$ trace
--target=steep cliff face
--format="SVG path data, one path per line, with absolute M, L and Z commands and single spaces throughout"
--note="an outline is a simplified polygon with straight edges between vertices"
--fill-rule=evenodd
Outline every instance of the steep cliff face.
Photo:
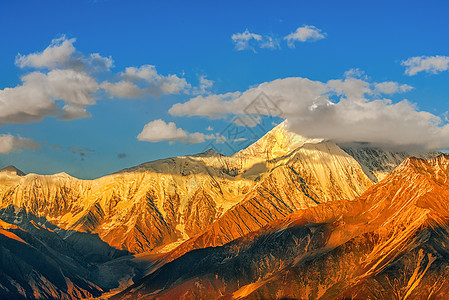
M 354 199 L 371 184 L 355 160 L 345 153 L 335 144 L 306 139 L 288 131 L 284 122 L 268 133 L 253 145 L 231 156 L 225 156 L 211 151 L 198 155 L 164 159 L 147 163 L 94 180 L 79 180 L 64 173 L 48 176 L 32 174 L 25 175 L 9 168 L 0 173 L 0 208 L 12 204 L 49 221 L 63 229 L 98 234 L 101 239 L 116 248 L 138 253 L 149 251 L 167 252 L 186 240 L 202 232 L 232 208 L 233 212 L 227 215 L 223 222 L 245 224 L 244 230 L 227 229 L 231 233 L 216 238 L 223 239 L 219 244 L 258 228 L 270 221 L 288 214 L 298 209 L 312 206 L 318 203 L 342 199 Z
M 447 245 L 449 234 L 449 156 L 441 155 L 431 160 L 408 158 L 393 172 L 353 201 L 333 201 L 293 213 L 285 218 L 276 220 L 257 231 L 248 234 L 223 246 L 192 251 L 162 267 L 115 297 L 117 299 L 194 299 L 200 297 L 211 299 L 250 299 L 271 298 L 316 299 L 445 299 L 449 288 L 447 277 L 449 273 L 449 251 Z

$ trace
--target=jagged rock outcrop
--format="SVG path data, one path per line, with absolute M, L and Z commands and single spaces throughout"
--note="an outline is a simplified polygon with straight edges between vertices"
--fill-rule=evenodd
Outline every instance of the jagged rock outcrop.
M 430 159 L 439 155 L 441 152 L 434 151 L 426 152 L 413 152 L 401 151 L 387 150 L 376 147 L 366 143 L 350 143 L 348 144 L 340 145 L 341 148 L 355 159 L 359 163 L 366 174 L 372 181 L 377 182 L 383 179 L 407 158 L 413 156 L 425 159 Z

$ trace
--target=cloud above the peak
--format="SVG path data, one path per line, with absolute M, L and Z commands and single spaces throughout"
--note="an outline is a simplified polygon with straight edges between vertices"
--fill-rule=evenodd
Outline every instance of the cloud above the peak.
M 31 139 L 19 137 L 16 137 L 12 135 L 8 134 L 2 134 L 4 135 L 0 135 L 0 154 L 7 154 L 14 151 L 18 151 L 22 149 L 31 150 L 35 150 L 40 148 L 41 146 L 39 143 Z
M 428 148 L 428 149 L 449 147 L 449 125 L 436 115 L 425 111 L 420 111 L 416 105 L 405 99 L 398 101 L 394 101 L 384 96 L 410 91 L 412 87 L 408 85 L 390 81 L 382 82 L 370 82 L 366 80 L 347 76 L 342 79 L 336 79 L 325 82 L 311 80 L 306 78 L 296 77 L 275 80 L 270 82 L 266 82 L 242 92 L 202 96 L 197 96 L 184 103 L 175 104 L 170 108 L 169 113 L 175 116 L 201 116 L 209 118 L 226 118 L 237 113 L 264 116 L 275 116 L 288 120 L 289 129 L 308 138 L 320 138 L 342 143 L 347 142 L 369 142 L 380 146 Z
M 438 55 L 434 56 L 420 56 L 408 58 L 408 59 L 401 62 L 401 65 L 406 67 L 405 74 L 409 76 L 413 76 L 421 72 L 424 72 L 432 74 L 436 74 L 445 71 L 449 70 L 449 56 L 441 56 Z
M 157 119 L 146 124 L 143 129 L 141 133 L 136 138 L 141 141 L 154 142 L 158 142 L 167 141 L 172 142 L 179 141 L 188 144 L 202 143 L 208 140 L 217 138 L 212 134 L 208 135 L 198 132 L 190 133 L 186 131 L 181 128 L 178 128 L 174 122 L 167 123 L 161 119 Z

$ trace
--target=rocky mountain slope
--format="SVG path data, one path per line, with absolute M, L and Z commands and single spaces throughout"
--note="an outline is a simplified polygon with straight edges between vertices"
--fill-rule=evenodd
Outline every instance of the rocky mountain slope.
M 355 160 L 333 143 L 305 139 L 288 131 L 283 122 L 254 144 L 230 157 L 211 152 L 205 154 L 164 159 L 147 163 L 94 180 L 80 180 L 63 173 L 52 175 L 21 174 L 9 168 L 0 172 L 0 207 L 14 205 L 40 217 L 44 217 L 50 222 L 61 229 L 98 234 L 101 239 L 113 247 L 135 253 L 169 251 L 182 242 L 202 232 L 232 208 L 242 217 L 241 222 L 248 222 L 249 228 L 223 238 L 225 242 L 298 209 L 312 206 L 318 203 L 342 199 L 352 199 L 362 193 L 371 183 Z M 258 216 L 259 208 L 249 212 L 243 205 L 233 208 L 241 203 L 249 207 L 254 203 L 264 209 L 268 217 Z M 247 216 L 241 215 L 240 211 L 248 211 Z
M 74 299 L 99 295 L 103 291 L 114 293 L 187 253 L 195 253 L 194 249 L 223 245 L 241 237 L 245 238 L 266 225 L 300 210 L 358 197 L 376 181 L 376 170 L 388 171 L 401 160 L 399 154 L 370 150 L 344 149 L 329 141 L 307 139 L 288 131 L 287 123 L 281 123 L 255 143 L 231 156 L 224 156 L 211 150 L 195 155 L 163 159 L 146 163 L 94 180 L 80 180 L 63 173 L 52 175 L 25 174 L 13 166 L 0 170 L 0 220 L 13 227 L 14 234 L 38 250 L 37 255 L 44 260 L 54 259 L 54 266 L 59 266 L 58 278 L 49 278 L 47 269 L 41 265 L 33 265 L 23 257 L 9 256 L 27 271 L 0 279 L 0 295 L 25 295 L 29 298 L 45 295 L 45 297 Z M 20 245 L 24 253 L 36 253 L 33 249 Z M 5 263 L 2 268 L 10 268 Z M 60 284 L 64 280 L 68 285 Z
M 351 143 L 349 144 L 339 145 L 343 150 L 357 160 L 366 174 L 373 182 L 377 182 L 383 179 L 407 158 L 413 156 L 425 159 L 430 159 L 439 155 L 442 152 L 432 151 L 428 152 L 406 151 L 397 151 L 381 149 L 381 148 L 364 143 Z
M 448 246 L 449 228 L 449 156 L 442 155 L 430 160 L 408 158 L 393 172 L 353 201 L 333 201 L 295 212 L 284 218 L 273 221 L 261 229 L 219 247 L 194 250 L 167 264 L 113 298 L 118 299 L 195 299 L 199 297 L 211 299 L 255 299 L 266 298 L 313 299 L 445 299 L 449 290 L 448 276 L 449 272 L 449 250 Z

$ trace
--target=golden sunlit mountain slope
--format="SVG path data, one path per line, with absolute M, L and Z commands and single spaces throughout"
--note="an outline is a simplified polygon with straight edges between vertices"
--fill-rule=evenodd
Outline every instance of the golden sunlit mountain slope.
M 116 248 L 138 253 L 149 251 L 167 252 L 182 242 L 202 232 L 227 212 L 231 211 L 222 222 L 236 223 L 241 230 L 236 227 L 228 228 L 228 233 L 217 237 L 219 244 L 258 228 L 270 221 L 288 214 L 298 209 L 313 206 L 318 203 L 342 199 L 352 199 L 361 194 L 371 183 L 355 160 L 333 143 L 306 139 L 288 131 L 284 122 L 268 133 L 254 144 L 232 156 L 225 156 L 211 151 L 198 155 L 170 158 L 146 163 L 94 180 L 80 180 L 63 173 L 52 175 L 21 174 L 11 167 L 0 172 L 0 208 L 13 204 L 39 217 L 44 217 L 59 228 L 98 234 L 101 239 Z
M 408 158 L 393 172 L 353 201 L 333 201 L 293 213 L 285 218 L 273 221 L 259 230 L 219 247 L 194 250 L 167 264 L 118 295 L 113 299 L 195 299 L 199 298 L 216 299 L 259 299 L 263 298 L 316 299 L 446 299 L 449 288 L 447 278 L 449 274 L 449 155 L 441 155 L 431 160 Z

